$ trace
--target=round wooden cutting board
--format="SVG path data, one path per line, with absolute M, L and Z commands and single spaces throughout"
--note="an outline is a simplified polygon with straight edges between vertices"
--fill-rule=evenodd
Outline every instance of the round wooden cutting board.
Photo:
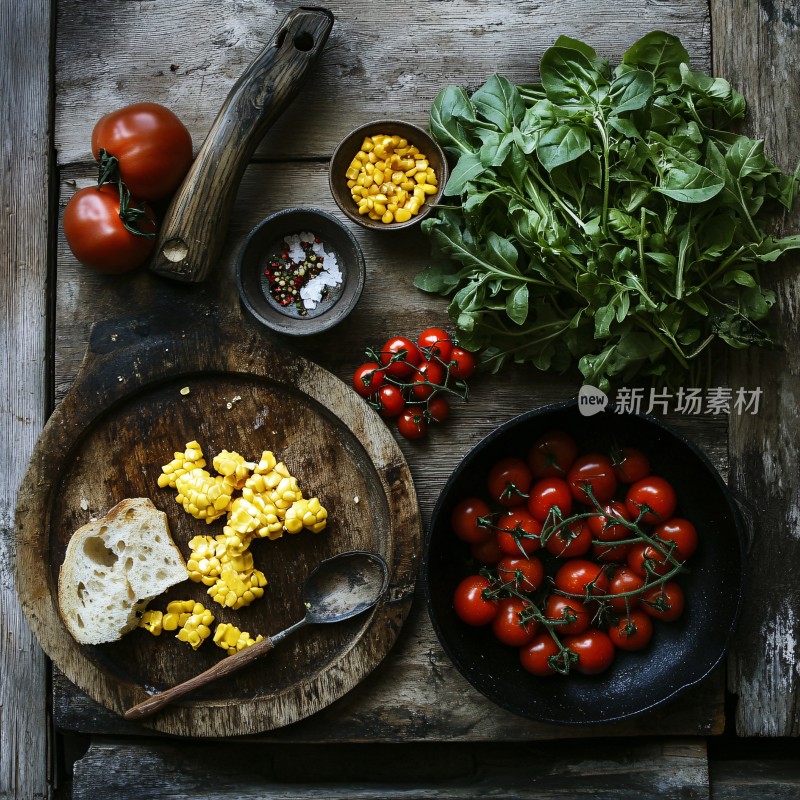
M 257 540 L 251 546 L 255 564 L 269 579 L 264 597 L 238 612 L 220 607 L 206 595 L 206 586 L 186 581 L 150 603 L 150 608 L 163 610 L 170 599 L 195 599 L 213 611 L 216 622 L 230 622 L 254 636 L 275 634 L 304 616 L 301 591 L 304 578 L 319 561 L 346 550 L 361 549 L 380 553 L 390 566 L 389 589 L 373 611 L 338 625 L 309 627 L 281 643 L 274 652 L 226 679 L 200 690 L 145 722 L 159 731 L 188 736 L 225 736 L 257 733 L 290 724 L 322 709 L 357 685 L 385 656 L 393 644 L 411 605 L 421 540 L 420 518 L 411 476 L 400 449 L 379 416 L 347 386 L 317 365 L 293 355 L 241 324 L 233 331 L 216 327 L 145 339 L 139 344 L 99 356 L 90 353 L 71 391 L 49 420 L 37 444 L 19 496 L 16 529 L 16 563 L 19 594 L 31 626 L 46 653 L 69 678 L 94 699 L 120 714 L 155 691 L 187 680 L 227 656 L 209 640 L 196 652 L 167 632 L 157 638 L 138 628 L 113 644 L 79 646 L 65 628 L 57 609 L 57 580 L 68 540 L 76 529 L 126 497 L 149 497 L 167 516 L 173 537 L 186 558 L 192 536 L 221 533 L 225 518 L 208 525 L 187 515 L 175 501 L 175 491 L 156 486 L 161 467 L 194 438 L 202 445 L 208 463 L 224 447 L 257 461 L 263 450 L 272 450 L 296 478 L 306 497 L 317 495 L 330 514 L 328 528 L 317 536 L 307 531 L 273 541 Z

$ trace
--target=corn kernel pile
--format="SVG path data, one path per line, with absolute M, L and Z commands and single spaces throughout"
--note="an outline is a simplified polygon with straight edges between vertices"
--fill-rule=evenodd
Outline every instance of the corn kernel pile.
M 434 195 L 438 190 L 438 179 L 426 156 L 406 140 L 397 135 L 378 134 L 364 139 L 361 146 L 346 172 L 347 184 L 358 207 L 358 213 L 387 224 L 394 222 L 406 222 L 418 214 L 428 195 Z
M 264 594 L 267 577 L 255 567 L 249 547 L 254 538 L 278 539 L 285 533 L 296 534 L 305 529 L 319 534 L 327 525 L 327 511 L 316 497 L 304 498 L 296 480 L 283 462 L 278 462 L 272 452 L 264 451 L 258 462 L 248 462 L 239 453 L 222 450 L 211 462 L 216 475 L 211 475 L 205 468 L 207 464 L 199 442 L 187 442 L 184 452 L 175 452 L 173 460 L 164 466 L 158 480 L 159 488 L 171 487 L 177 491 L 176 499 L 188 514 L 209 523 L 227 514 L 222 533 L 215 536 L 196 536 L 189 541 L 191 551 L 187 564 L 190 580 L 208 586 L 207 593 L 218 605 L 236 610 L 249 605 Z M 172 601 L 165 611 L 145 611 L 138 626 L 157 636 L 164 630 L 178 630 L 177 637 L 196 649 L 210 636 L 214 615 L 195 601 Z M 214 633 L 214 642 L 231 655 L 264 639 L 260 635 L 254 638 L 232 625 L 219 623 Z

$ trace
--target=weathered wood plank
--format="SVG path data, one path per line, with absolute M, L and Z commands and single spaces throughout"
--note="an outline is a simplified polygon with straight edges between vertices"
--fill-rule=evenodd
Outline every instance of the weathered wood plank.
M 526 745 L 485 746 L 470 749 L 435 746 L 392 748 L 370 746 L 347 749 L 334 745 L 304 748 L 302 755 L 279 747 L 266 754 L 259 749 L 232 744 L 174 746 L 158 743 L 119 743 L 99 739 L 75 766 L 73 800 L 92 800 L 99 796 L 113 796 L 120 800 L 153 798 L 175 800 L 234 800 L 316 798 L 328 800 L 403 800 L 491 798 L 506 800 L 561 800 L 585 797 L 594 800 L 701 800 L 709 797 L 706 751 L 702 740 L 627 742 L 622 746 L 597 743 L 574 743 L 569 749 Z
M 796 800 L 800 795 L 800 759 L 755 759 L 749 758 L 738 760 L 711 760 L 709 764 L 710 788 L 710 800 Z
M 578 735 L 575 729 L 536 725 L 497 708 L 466 684 L 438 645 L 419 591 L 416 604 L 390 657 L 371 679 L 323 714 L 278 735 L 298 741 L 385 739 L 399 741 L 415 739 L 515 739 L 552 738 Z M 292 162 L 250 165 L 238 196 L 222 264 L 208 285 L 186 288 L 157 278 L 144 270 L 114 279 L 89 272 L 76 263 L 59 236 L 57 388 L 60 394 L 71 384 L 82 358 L 93 320 L 114 320 L 130 314 L 130 297 L 136 298 L 144 320 L 164 304 L 183 303 L 184 314 L 201 314 L 202 303 L 210 303 L 227 316 L 241 313 L 235 288 L 233 263 L 237 249 L 247 232 L 268 213 L 313 198 L 314 204 L 343 218 L 329 196 L 325 164 Z M 347 381 L 363 358 L 364 345 L 381 343 L 389 331 L 415 334 L 428 324 L 447 325 L 446 302 L 412 288 L 413 275 L 427 262 L 428 243 L 419 232 L 400 239 L 351 227 L 365 252 L 368 279 L 358 308 L 335 332 L 308 342 L 293 342 L 289 345 Z M 501 422 L 539 405 L 563 400 L 577 393 L 578 375 L 559 378 L 518 368 L 497 376 L 481 376 L 471 382 L 472 396 L 468 404 L 454 404 L 452 418 L 422 442 L 400 442 L 414 476 L 424 522 L 428 521 L 437 493 L 462 456 Z M 665 734 L 719 733 L 724 725 L 720 675 L 653 716 L 609 728 L 595 729 L 595 735 L 646 733 L 655 729 Z M 58 726 L 65 728 L 106 732 L 130 730 L 129 725 L 91 705 L 68 683 L 56 681 L 54 707 Z M 673 415 L 672 421 L 704 449 L 724 475 L 727 467 L 726 419 Z M 145 336 L 150 329 L 144 321 L 139 326 L 108 323 L 95 335 L 112 347 L 124 336 Z M 70 168 L 63 176 L 61 203 L 65 203 L 72 191 L 90 180 L 84 171 Z
M 14 589 L 13 521 L 17 490 L 29 455 L 45 419 L 48 401 L 46 367 L 48 326 L 46 289 L 48 266 L 50 124 L 49 119 L 50 64 L 49 56 L 51 4 L 43 0 L 18 5 L 5 3 L 0 6 L 0 97 L 0 162 L 3 168 L 0 183 L 0 300 L 2 315 L 3 366 L 0 372 L 0 456 L 9 471 L 0 491 L 0 713 L 0 798 L 45 798 L 48 794 L 46 661 L 28 627 Z
M 642 34 L 658 28 L 680 35 L 697 66 L 709 67 L 710 35 L 707 3 L 702 0 L 619 0 L 612 4 L 588 5 L 581 0 L 547 3 L 513 0 L 500 4 L 455 0 L 406 4 L 400 13 L 382 13 L 371 0 L 343 0 L 325 3 L 337 17 L 327 48 L 307 85 L 258 151 L 263 158 L 329 157 L 337 143 L 353 128 L 375 119 L 397 117 L 426 125 L 431 102 L 441 87 L 452 82 L 475 87 L 497 69 L 517 81 L 534 80 L 540 55 L 560 34 L 586 39 L 604 56 L 616 57 Z M 128 103 L 146 100 L 162 102 L 173 109 L 190 128 L 197 148 L 233 83 L 268 40 L 281 18 L 297 4 L 292 0 L 262 2 L 231 0 L 220 3 L 186 0 L 110 4 L 101 0 L 58 3 L 58 39 L 56 51 L 56 143 L 60 165 L 88 160 L 90 129 L 101 114 Z
M 730 689 L 738 695 L 737 730 L 740 735 L 779 736 L 800 734 L 800 586 L 786 566 L 800 564 L 800 484 L 797 479 L 800 444 L 797 435 L 797 413 L 800 401 L 800 261 L 794 256 L 761 273 L 778 295 L 773 314 L 780 327 L 784 349 L 773 352 L 741 352 L 731 359 L 731 385 L 765 390 L 760 414 L 733 417 L 730 429 L 731 485 L 752 503 L 755 529 L 748 560 L 748 592 L 731 662 Z M 800 106 L 800 85 L 797 80 L 797 55 L 800 44 L 800 11 L 796 0 L 716 0 L 712 1 L 715 73 L 726 76 L 748 99 L 747 131 L 765 137 L 767 150 L 784 170 L 793 170 L 800 157 L 800 139 L 794 111 Z M 778 222 L 786 234 L 800 229 L 800 213 L 794 212 Z

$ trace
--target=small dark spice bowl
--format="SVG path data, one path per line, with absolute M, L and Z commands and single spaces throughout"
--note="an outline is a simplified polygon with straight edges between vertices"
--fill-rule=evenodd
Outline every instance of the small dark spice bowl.
M 366 271 L 363 254 L 352 233 L 332 215 L 314 208 L 289 208 L 271 215 L 254 228 L 243 245 L 237 264 L 237 283 L 242 301 L 250 313 L 260 322 L 274 331 L 295 336 L 313 335 L 325 331 L 342 321 L 354 308 L 362 293 Z
M 397 231 L 416 225 L 430 213 L 433 207 L 441 198 L 449 176 L 447 160 L 442 149 L 428 133 L 418 126 L 398 120 L 387 119 L 372 122 L 354 129 L 337 147 L 330 162 L 329 173 L 329 182 L 332 195 L 338 206 L 351 220 L 368 229 L 379 231 Z M 437 180 L 435 193 L 427 194 L 417 213 L 404 221 L 384 222 L 380 219 L 372 219 L 366 214 L 359 214 L 359 209 L 348 183 L 348 171 L 366 139 L 380 134 L 399 137 L 406 140 L 409 146 L 415 146 L 428 162 L 428 166 L 433 169 Z M 393 185 L 391 172 L 386 169 L 382 183 Z M 409 184 L 416 183 L 414 175 L 405 176 Z M 413 188 L 405 188 L 406 192 L 413 194 Z M 387 204 L 393 199 L 387 196 Z

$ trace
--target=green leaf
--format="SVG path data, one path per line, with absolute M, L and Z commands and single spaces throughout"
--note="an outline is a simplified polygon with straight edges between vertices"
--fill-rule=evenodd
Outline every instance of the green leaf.
M 724 110 L 730 119 L 735 119 L 743 116 L 745 107 L 744 98 L 739 93 L 734 91 L 728 82 L 722 78 L 714 78 L 701 72 L 691 70 L 686 63 L 681 63 L 680 68 L 681 78 L 683 87 L 690 89 L 693 103 L 700 108 L 711 108 Z
M 614 80 L 611 85 L 610 95 L 612 100 L 612 115 L 615 116 L 643 108 L 654 94 L 655 84 L 653 74 L 644 70 L 631 70 L 621 75 Z
M 575 50 L 579 52 L 591 61 L 597 58 L 597 53 L 591 46 L 579 40 L 564 35 L 560 35 L 553 45 L 555 46 Z
M 476 153 L 466 153 L 460 157 L 449 178 L 444 191 L 444 195 L 450 196 L 459 195 L 463 193 L 468 183 L 476 178 L 484 172 L 485 168 L 481 161 L 480 155 Z
M 623 56 L 623 64 L 631 65 L 650 72 L 658 82 L 665 84 L 669 89 L 675 91 L 681 84 L 680 64 L 689 62 L 689 55 L 677 37 L 662 31 L 654 31 L 644 36 L 630 47 Z
M 511 132 L 514 126 L 521 122 L 525 113 L 525 107 L 517 89 L 507 78 L 495 74 L 472 95 L 471 101 L 477 115 L 496 125 L 501 132 Z
M 528 316 L 529 304 L 529 294 L 528 285 L 524 283 L 508 295 L 506 303 L 506 311 L 510 319 L 518 325 L 524 324 Z
M 514 141 L 513 133 L 509 133 L 501 134 L 493 132 L 489 132 L 483 139 L 484 143 L 480 150 L 479 156 L 482 164 L 487 167 L 494 166 L 501 166 L 507 156 Z
M 424 291 L 432 293 L 448 294 L 453 291 L 458 284 L 460 280 L 456 271 L 451 264 L 434 264 L 427 267 L 416 275 L 414 279 L 414 286 Z
M 608 338 L 611 324 L 616 320 L 616 309 L 611 305 L 600 307 L 595 313 L 595 338 L 600 339 Z
M 431 109 L 429 124 L 432 135 L 444 149 L 453 155 L 473 152 L 474 148 L 470 142 L 465 124 L 470 126 L 476 121 L 473 109 L 467 94 L 462 88 L 454 86 L 448 86 L 439 93 L 435 99 Z
M 553 46 L 545 52 L 540 63 L 540 73 L 542 84 L 550 101 L 560 106 L 578 106 L 588 109 L 594 108 L 608 92 L 608 79 L 598 71 L 594 63 L 585 55 L 579 51 L 563 47 Z
M 581 156 L 591 148 L 591 142 L 585 127 L 564 124 L 560 124 L 550 129 L 539 138 L 536 148 L 537 156 L 542 165 L 549 171 L 563 164 L 573 161 Z
M 757 283 L 751 274 L 742 270 L 738 269 L 725 273 L 722 283 L 726 286 L 732 282 L 748 287 L 756 287 Z

